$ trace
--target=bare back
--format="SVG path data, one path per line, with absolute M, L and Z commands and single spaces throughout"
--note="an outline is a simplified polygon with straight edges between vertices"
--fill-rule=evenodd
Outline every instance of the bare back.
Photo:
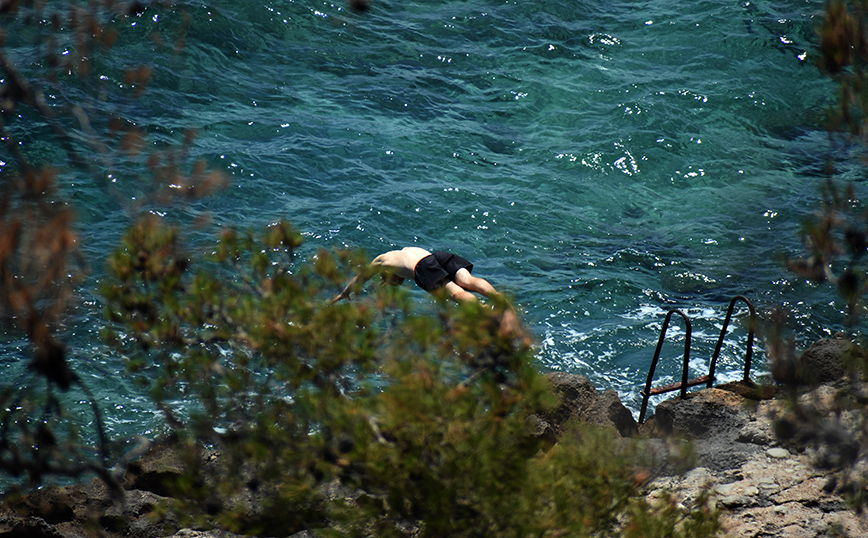
M 400 250 L 395 250 L 384 253 L 378 256 L 372 261 L 372 265 L 377 265 L 395 272 L 396 276 L 401 278 L 413 280 L 415 267 L 420 260 L 432 254 L 424 249 L 417 247 L 406 247 Z

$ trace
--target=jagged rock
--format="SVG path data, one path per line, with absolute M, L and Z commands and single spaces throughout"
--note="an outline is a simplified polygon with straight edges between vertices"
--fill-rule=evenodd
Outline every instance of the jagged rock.
M 0 538 L 116 538 L 159 538 L 170 535 L 178 530 L 179 526 L 170 511 L 164 516 L 159 518 L 153 517 L 156 507 L 172 501 L 149 491 L 137 490 L 116 491 L 110 489 L 101 479 L 95 478 L 88 483 L 39 489 L 19 499 L 8 499 L 0 518 Z
M 752 421 L 745 425 L 739 432 L 736 440 L 743 443 L 749 443 L 757 445 L 771 445 L 774 441 L 774 435 L 770 424 L 766 421 Z
M 169 502 L 167 498 L 157 495 L 149 491 L 132 490 L 125 492 L 123 501 L 114 504 L 98 519 L 103 528 L 133 538 L 158 538 L 166 536 L 178 530 L 179 526 L 170 513 L 158 519 L 153 517 L 153 513 L 156 508 Z
M 37 517 L 20 517 L 16 516 L 2 515 L 0 518 L 0 538 L 65 538 L 58 530 L 41 518 Z
M 808 348 L 797 361 L 797 374 L 800 381 L 805 384 L 817 384 L 834 382 L 846 374 L 846 365 L 851 359 L 852 348 L 853 344 L 847 339 L 840 336 L 820 339 Z
M 38 518 L 51 525 L 55 525 L 63 522 L 72 520 L 75 516 L 74 506 L 75 500 L 68 492 L 54 486 L 38 490 L 16 502 L 11 502 L 10 507 L 17 515 Z
M 675 398 L 661 402 L 656 408 L 653 419 L 655 428 L 663 435 L 674 435 L 695 438 L 703 438 L 710 435 L 719 436 L 733 433 L 737 435 L 751 420 L 747 411 L 745 398 L 733 392 L 712 388 L 689 394 L 684 398 Z
M 793 405 L 780 409 L 774 416 L 774 426 L 777 437 L 780 441 L 807 447 L 812 456 L 813 464 L 824 469 L 835 469 L 849 467 L 858 461 L 861 453 L 863 421 L 865 417 L 864 396 L 866 386 L 864 382 L 838 382 L 835 386 L 823 385 L 798 396 Z
M 637 423 L 632 414 L 622 403 L 616 391 L 610 389 L 602 393 L 599 397 L 579 418 L 588 423 L 614 426 L 621 436 L 627 437 L 634 436 L 638 431 Z
M 241 538 L 243 536 L 225 531 L 205 531 L 189 529 L 181 529 L 169 538 Z M 298 538 L 302 538 L 302 536 L 298 534 Z M 294 538 L 297 535 L 293 535 Z
M 172 497 L 172 483 L 184 473 L 185 467 L 178 451 L 181 449 L 179 444 L 170 441 L 157 444 L 139 460 L 131 463 L 127 469 L 127 478 L 129 485 L 129 489 L 136 489 L 148 491 L 164 497 Z
M 637 424 L 631 413 L 622 403 L 615 390 L 607 390 L 601 395 L 585 376 L 561 372 L 556 372 L 545 375 L 555 392 L 561 399 L 559 406 L 539 417 L 540 422 L 535 426 L 539 434 L 551 434 L 552 431 L 559 432 L 565 423 L 571 419 L 576 419 L 583 422 L 610 427 L 621 436 L 633 436 L 637 431 Z
M 545 417 L 549 423 L 558 428 L 572 418 L 578 417 L 585 408 L 589 407 L 599 397 L 599 393 L 585 376 L 560 372 L 546 374 L 546 378 L 550 383 L 555 392 L 561 399 L 559 406 L 550 412 L 546 413 Z
M 551 446 L 558 442 L 559 432 L 551 423 L 544 419 L 539 415 L 531 415 L 529 418 L 529 429 L 530 435 L 543 441 L 549 446 Z
M 750 381 L 739 380 L 715 386 L 718 389 L 736 393 L 748 399 L 755 400 L 764 400 L 772 398 L 777 394 L 777 387 L 764 385 L 758 385 Z
M 781 537 L 812 537 L 819 536 L 822 530 L 822 511 L 796 503 L 788 503 L 790 504 L 761 507 L 753 507 L 743 512 L 743 516 L 737 520 L 725 521 L 729 536 L 751 538 L 756 536 Z

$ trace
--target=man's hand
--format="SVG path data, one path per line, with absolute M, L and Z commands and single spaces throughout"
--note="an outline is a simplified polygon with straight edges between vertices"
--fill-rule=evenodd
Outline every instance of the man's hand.
M 363 284 L 364 280 L 359 276 L 355 276 L 351 281 L 343 290 L 343 291 L 334 298 L 329 304 L 333 304 L 345 298 L 349 298 L 351 291 L 356 284 L 361 281 Z
M 333 304 L 341 300 L 350 296 L 350 292 L 346 289 L 343 291 L 334 298 L 329 304 Z

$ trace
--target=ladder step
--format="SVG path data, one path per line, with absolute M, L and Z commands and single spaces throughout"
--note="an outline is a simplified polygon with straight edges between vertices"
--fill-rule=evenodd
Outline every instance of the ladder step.
M 656 395 L 681 389 L 683 384 L 680 381 L 675 383 L 651 389 L 647 396 Z M 685 386 L 690 387 L 707 383 L 714 380 L 713 376 L 707 375 L 688 380 Z M 644 396 L 646 396 L 644 389 L 641 393 Z

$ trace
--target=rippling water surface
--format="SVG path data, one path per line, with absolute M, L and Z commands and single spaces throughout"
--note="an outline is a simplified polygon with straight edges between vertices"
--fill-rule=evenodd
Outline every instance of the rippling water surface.
M 801 284 L 781 269 L 780 254 L 797 251 L 799 218 L 814 208 L 829 146 L 821 121 L 834 89 L 815 69 L 815 33 L 821 1 L 374 1 L 368 14 L 353 14 L 341 2 L 236 0 L 153 9 L 126 23 L 111 55 L 94 69 L 121 86 L 123 65 L 154 61 L 154 78 L 131 118 L 158 134 L 178 138 L 185 127 L 199 129 L 193 152 L 230 175 L 230 186 L 203 206 L 219 224 L 255 226 L 284 217 L 307 235 L 305 255 L 321 247 L 361 247 L 371 254 L 408 245 L 456 251 L 475 263 L 475 272 L 512 296 L 537 339 L 539 367 L 585 374 L 601 389 L 614 388 L 636 413 L 642 385 L 667 309 L 680 308 L 693 319 L 693 374 L 704 374 L 731 297 L 746 294 L 760 311 L 784 303 L 793 309 L 804 343 L 833 330 L 842 317 L 829 292 Z M 85 289 L 81 323 L 70 329 L 70 344 L 111 415 L 113 432 L 131 434 L 159 424 L 139 389 L 120 381 L 121 363 L 97 342 L 101 316 L 95 290 Z M 97 281 L 104 252 L 115 244 L 127 216 L 103 188 L 82 177 L 74 189 L 85 245 Z M 747 335 L 735 326 L 718 366 L 724 379 L 739 378 Z M 684 330 L 675 326 L 658 376 L 662 382 L 677 376 Z M 184 12 L 190 15 L 181 56 L 155 46 L 150 34 L 176 35 Z M 26 356 L 22 342 L 6 339 L 8 370 Z

